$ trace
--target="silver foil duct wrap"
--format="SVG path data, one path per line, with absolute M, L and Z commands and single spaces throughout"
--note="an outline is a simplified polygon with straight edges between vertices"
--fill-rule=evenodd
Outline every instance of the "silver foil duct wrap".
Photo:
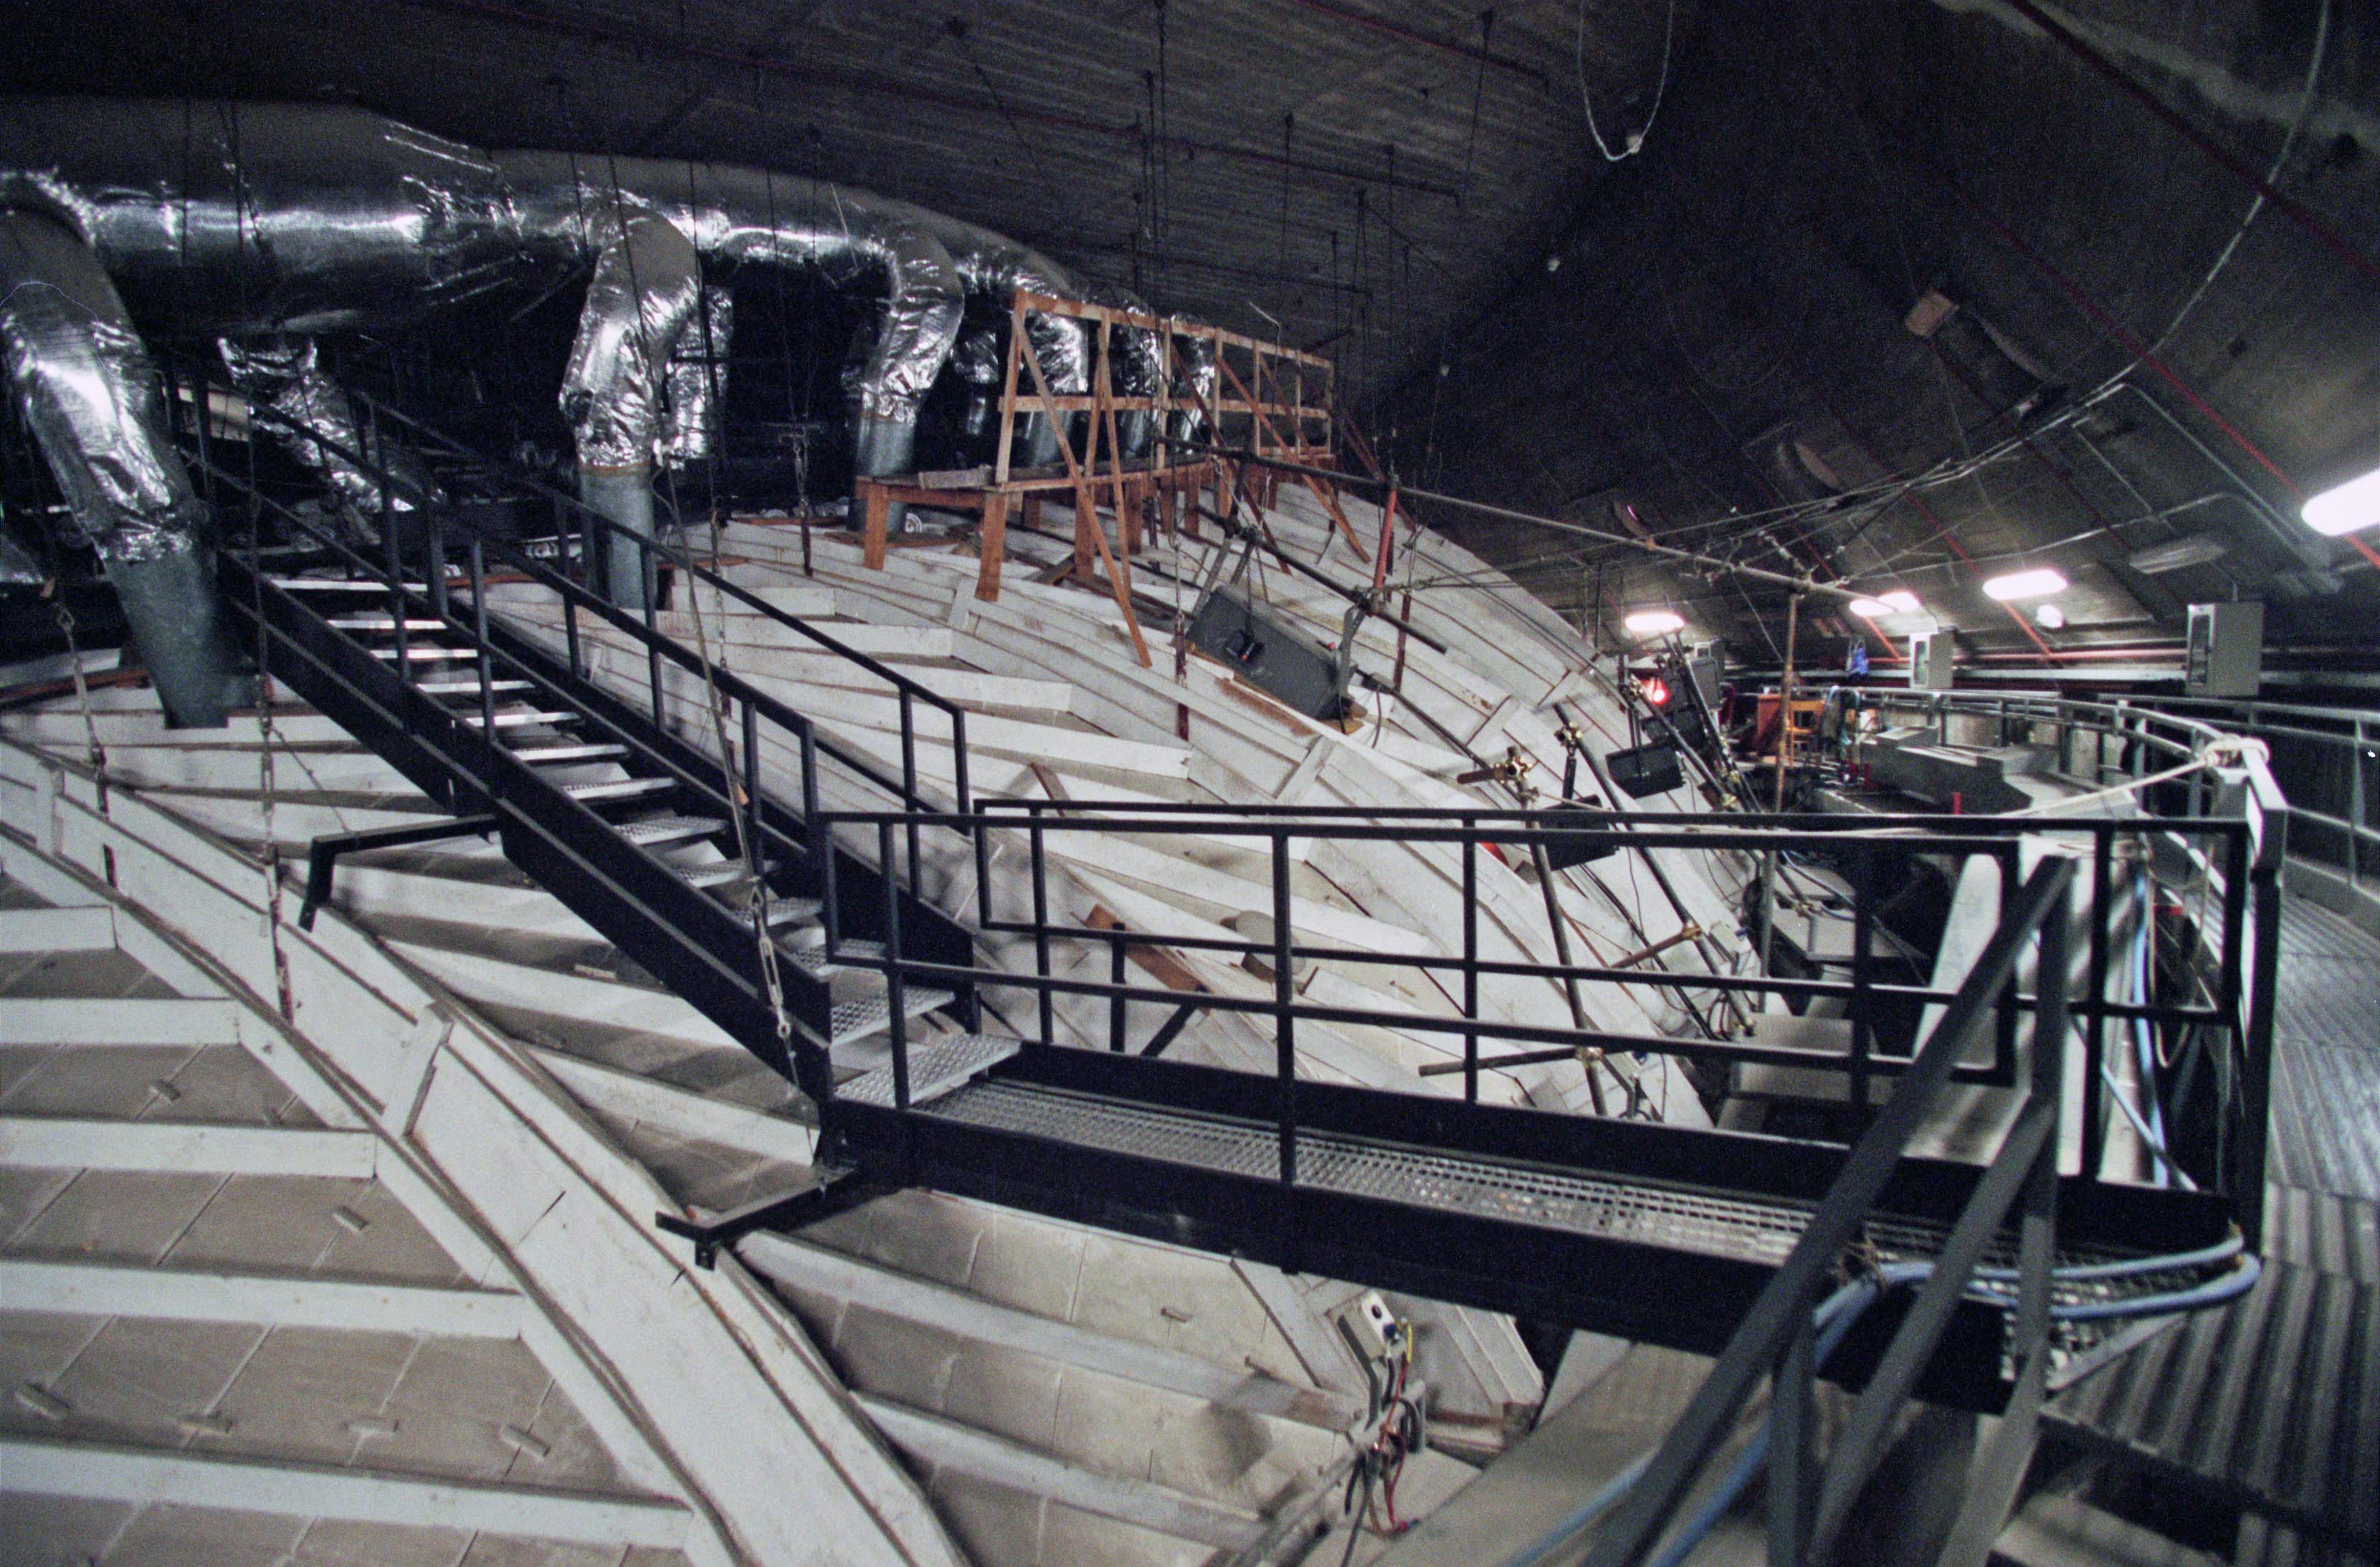
M 664 465 L 680 470 L 699 463 L 723 451 L 726 382 L 734 306 L 732 291 L 724 287 L 706 286 L 666 368 L 662 451 Z
M 202 541 L 206 514 L 171 437 L 160 378 L 100 260 L 72 234 L 43 216 L 0 213 L 0 349 L 23 418 L 61 488 L 77 525 L 105 562 L 140 563 L 191 553 Z
M 699 264 L 694 247 L 680 229 L 662 214 L 626 210 L 625 203 L 613 200 L 601 206 L 590 231 L 601 235 L 576 337 L 567 361 L 559 402 L 573 429 L 580 465 L 613 469 L 647 468 L 655 461 L 661 438 L 668 362 L 698 309 L 700 293 Z
M 1213 439 L 1204 409 L 1212 407 L 1219 379 L 1215 345 L 1209 338 L 1175 337 L 1176 370 L 1169 397 L 1174 406 L 1170 434 L 1172 440 L 1189 442 Z
M 322 367 L 315 339 L 276 337 L 254 341 L 222 340 L 218 348 L 234 384 L 251 403 L 254 428 L 322 479 L 325 487 L 366 524 L 375 529 L 382 504 L 382 477 L 387 478 L 387 506 L 392 515 L 412 516 L 443 501 L 443 491 L 416 451 L 359 422 L 346 393 Z

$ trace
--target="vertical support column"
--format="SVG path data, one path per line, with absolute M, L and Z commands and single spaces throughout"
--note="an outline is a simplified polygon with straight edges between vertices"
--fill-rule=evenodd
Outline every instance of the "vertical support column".
M 1459 820 L 1464 835 L 1462 846 L 1462 909 L 1463 960 L 1463 1016 L 1475 1025 L 1479 1009 L 1477 881 L 1477 818 L 1466 815 Z M 1475 1030 L 1466 1030 L 1463 1039 L 1465 1102 L 1476 1103 L 1478 1099 L 1479 1039 Z
M 984 492 L 978 539 L 979 564 L 976 596 L 980 601 L 998 601 L 1004 557 L 1005 532 L 1010 501 L 1007 491 L 991 488 Z
M 863 564 L 867 569 L 877 571 L 884 569 L 888 547 L 890 503 L 884 486 L 861 480 L 854 481 L 863 505 L 864 527 L 863 541 Z
M 1279 1178 L 1284 1185 L 1294 1184 L 1296 1165 L 1295 1113 L 1296 1110 L 1294 1020 L 1291 1011 L 1295 1000 L 1293 973 L 1292 907 L 1286 832 L 1277 824 L 1270 832 L 1275 1018 L 1277 1032 L 1277 1103 L 1279 1147 Z
M 1804 1567 L 1813 1521 L 1813 1411 L 1815 1385 L 1815 1328 L 1805 1300 L 1792 1333 L 1773 1371 L 1770 1421 L 1772 1433 L 1767 1491 L 1767 1560 L 1771 1567 Z
M 2106 1107 L 2102 1076 L 2104 1061 L 2113 889 L 2113 828 L 2102 823 L 2094 829 L 2088 939 L 2087 992 L 2084 1001 L 2084 1060 L 2081 1105 L 2081 1178 L 2087 1183 L 2098 1182 L 2103 1169 Z

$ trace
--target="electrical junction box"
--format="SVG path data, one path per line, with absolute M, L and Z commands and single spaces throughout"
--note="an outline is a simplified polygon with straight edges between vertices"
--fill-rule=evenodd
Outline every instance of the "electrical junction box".
M 1378 1292 L 1367 1290 L 1343 1319 L 1350 1335 L 1359 1351 L 1368 1359 L 1385 1360 L 1401 1349 L 1405 1330 L 1390 1311 Z
M 1188 630 L 1194 646 L 1238 670 L 1247 681 L 1303 714 L 1326 721 L 1337 720 L 1346 709 L 1353 661 L 1323 647 L 1272 606 L 1256 601 L 1235 584 L 1215 588 L 1198 606 Z
M 1953 686 L 1953 639 L 1951 631 L 1946 627 L 1912 635 L 1909 652 L 1911 686 L 1915 689 L 1948 690 Z
M 2189 609 L 2185 688 L 2190 697 L 2252 698 L 2259 693 L 2265 605 L 2260 601 L 2192 604 Z
M 1716 712 L 1720 699 L 1720 686 L 1723 665 L 1720 642 L 1707 641 L 1696 645 L 1685 656 L 1685 668 L 1703 708 Z

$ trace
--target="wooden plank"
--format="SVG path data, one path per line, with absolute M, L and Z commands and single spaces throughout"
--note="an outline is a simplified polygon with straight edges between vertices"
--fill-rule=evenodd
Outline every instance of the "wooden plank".
M 1263 1537 L 1264 1522 L 1260 1515 L 1224 1506 L 1148 1481 L 1105 1475 L 983 1432 L 879 1398 L 858 1393 L 854 1399 L 894 1445 L 927 1464 L 957 1471 L 990 1484 L 1049 1498 L 1068 1507 L 1222 1550 L 1244 1550 Z
M 855 486 L 864 504 L 864 562 L 868 570 L 883 569 L 889 524 L 889 497 L 884 487 L 861 479 Z
M 64 908 L 32 908 L 0 911 L 0 953 L 21 954 L 110 950 L 116 944 L 113 912 L 102 905 Z
M 95 1262 L 0 1257 L 0 1296 L 15 1310 L 164 1320 L 224 1322 L 501 1340 L 517 1338 L 528 1304 L 517 1293 L 407 1284 L 392 1282 L 255 1274 Z
M 187 1452 L 12 1437 L 0 1439 L 0 1467 L 14 1490 L 88 1500 L 228 1510 L 552 1540 L 617 1550 L 628 1546 L 674 1550 L 689 1543 L 689 1513 L 676 1501 L 438 1479 L 353 1467 L 344 1468 L 240 1456 L 201 1456 Z
M 976 598 L 988 602 L 998 601 L 1005 547 L 1006 524 L 1009 497 L 1004 492 L 987 492 L 983 499 L 982 519 L 978 534 L 978 571 Z
M 1361 1395 L 1306 1388 L 1265 1373 L 1230 1368 L 1205 1358 L 1058 1320 L 785 1237 L 763 1233 L 747 1238 L 737 1246 L 741 1260 L 782 1284 L 965 1338 L 1257 1415 L 1279 1418 L 1336 1431 L 1354 1424 L 1365 1413 Z
M 0 1116 L 0 1166 L 308 1176 L 366 1179 L 373 1174 L 378 1140 L 369 1132 L 47 1117 Z
M 237 1045 L 240 1041 L 239 1021 L 244 1009 L 230 1001 L 218 999 L 137 1000 L 86 998 L 0 998 L 0 1044 L 95 1046 L 185 1046 Z

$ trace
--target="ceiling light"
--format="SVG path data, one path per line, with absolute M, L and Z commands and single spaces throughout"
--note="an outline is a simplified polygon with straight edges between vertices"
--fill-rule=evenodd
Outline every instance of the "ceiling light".
M 2149 574 L 2155 574 L 2209 564 L 2228 554 L 2228 545 L 2220 539 L 2205 534 L 2194 534 L 2137 551 L 2131 555 L 2128 563 L 2134 570 Z
M 1864 597 L 1852 601 L 1849 607 L 1852 613 L 1873 619 L 1888 615 L 1918 613 L 1922 603 L 1912 591 L 1896 589 L 1873 597 Z
M 2069 586 L 2067 579 L 2056 570 L 2048 568 L 2034 568 L 2005 575 L 1989 579 L 1983 584 L 1983 591 L 1990 598 L 2003 601 L 2021 599 L 2043 597 L 2059 592 Z
M 1627 615 L 1623 623 L 1629 632 L 1643 637 L 1664 635 L 1683 630 L 1685 623 L 1680 615 L 1666 610 L 1647 610 Z
M 2380 468 L 2313 496 L 2304 503 L 2301 513 L 2304 522 L 2316 532 L 2330 536 L 2343 535 L 2380 524 Z
M 2055 630 L 2064 628 L 2066 618 L 2064 612 L 2053 602 L 2045 601 L 2036 606 L 2034 612 L 2034 618 L 2038 626 L 2046 629 Z

